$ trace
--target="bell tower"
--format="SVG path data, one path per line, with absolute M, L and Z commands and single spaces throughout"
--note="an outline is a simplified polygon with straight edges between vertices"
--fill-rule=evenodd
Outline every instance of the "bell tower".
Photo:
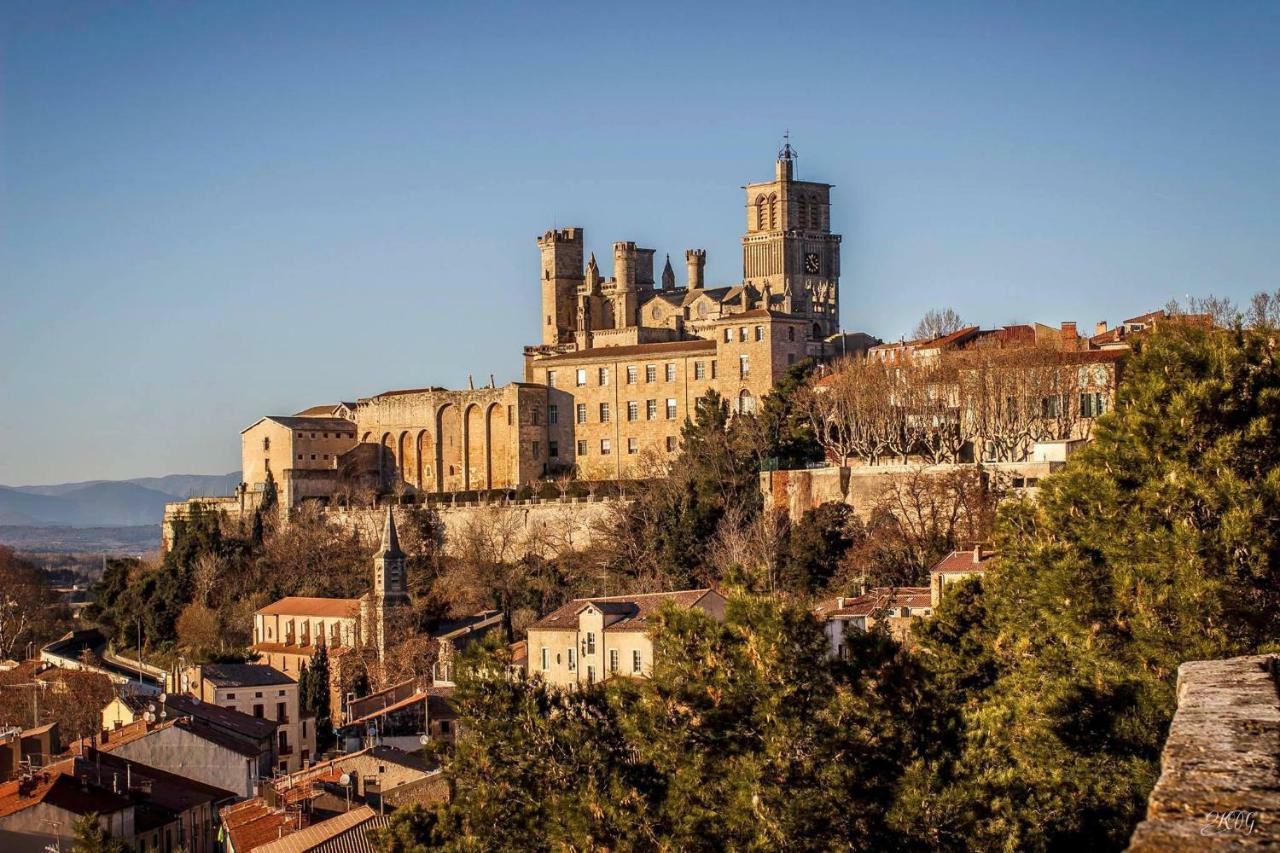
M 362 632 L 364 643 L 375 645 L 380 662 L 384 659 L 387 646 L 389 617 L 410 604 L 406 572 L 406 557 L 399 545 L 397 532 L 391 508 L 388 505 L 380 549 L 374 554 L 373 590 L 361 598 L 361 610 Z
M 748 184 L 746 190 L 747 229 L 743 239 L 743 281 L 772 294 L 770 309 L 802 317 L 809 321 L 809 338 L 821 340 L 840 331 L 839 309 L 840 235 L 831 233 L 830 196 L 831 184 L 798 180 L 798 155 L 786 135 L 775 161 L 775 173 L 772 181 Z

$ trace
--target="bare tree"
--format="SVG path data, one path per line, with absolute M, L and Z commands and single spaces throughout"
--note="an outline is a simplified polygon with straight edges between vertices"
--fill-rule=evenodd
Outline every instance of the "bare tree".
M 757 589 L 774 594 L 779 590 L 783 546 L 786 542 L 789 525 L 785 511 L 766 509 L 751 518 L 739 505 L 730 505 L 720 522 L 710 546 L 710 563 L 719 578 L 724 578 L 734 570 L 743 571 Z
M 959 330 L 964 327 L 964 322 L 958 313 L 950 307 L 940 309 L 931 309 L 927 311 L 915 326 L 912 332 L 913 339 L 920 340 L 930 340 L 945 336 Z

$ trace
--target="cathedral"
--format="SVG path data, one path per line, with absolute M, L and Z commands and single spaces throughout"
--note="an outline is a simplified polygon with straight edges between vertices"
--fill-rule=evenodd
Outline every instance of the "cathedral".
M 541 342 L 524 348 L 522 381 L 462 390 L 427 387 L 393 391 L 284 416 L 266 416 L 242 432 L 243 498 L 263 492 L 269 476 L 286 508 L 311 499 L 327 501 L 356 487 L 430 494 L 513 489 L 565 471 L 583 479 L 621 479 L 636 475 L 642 458 L 676 453 L 682 423 L 693 414 L 696 401 L 712 389 L 726 399 L 735 413 L 750 413 L 792 363 L 829 355 L 839 334 L 840 235 L 831 232 L 831 184 L 797 179 L 797 156 L 788 141 L 777 154 L 772 180 L 746 185 L 741 281 L 709 286 L 705 279 L 706 251 L 695 247 L 684 251 L 684 283 L 678 286 L 669 253 L 655 278 L 655 251 L 629 242 L 614 242 L 611 275 L 606 278 L 580 227 L 551 230 L 540 236 Z

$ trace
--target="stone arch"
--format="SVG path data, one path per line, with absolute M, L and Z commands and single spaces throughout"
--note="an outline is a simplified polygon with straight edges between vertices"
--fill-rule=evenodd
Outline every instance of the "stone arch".
M 762 194 L 756 196 L 754 204 L 755 210 L 755 226 L 756 230 L 763 230 L 767 227 L 766 208 L 766 200 L 764 195 Z
M 485 441 L 484 414 L 480 404 L 473 402 L 465 407 L 463 414 L 463 428 L 465 461 L 464 466 L 464 489 L 474 489 L 481 488 L 486 468 L 483 457 L 487 451 L 487 442 Z
M 394 456 L 393 437 L 390 432 L 384 432 L 379 442 L 380 446 L 378 460 L 380 482 L 384 485 L 389 484 L 396 462 Z
M 814 322 L 812 329 L 813 340 L 819 340 L 823 339 L 822 328 L 819 322 Z
M 743 388 L 738 395 L 738 404 L 737 409 L 739 414 L 750 414 L 755 412 L 755 400 L 749 389 Z
M 495 454 L 494 448 L 510 448 L 510 442 L 506 439 L 509 434 L 505 426 L 504 407 L 495 400 L 486 407 L 484 415 L 485 441 L 485 488 L 492 489 L 499 483 L 508 484 L 511 479 L 508 461 L 504 455 Z
M 409 483 L 412 470 L 411 461 L 412 456 L 411 437 L 407 430 L 401 432 L 397 441 L 397 463 L 399 478 Z
M 778 225 L 777 210 L 777 204 L 778 198 L 776 193 L 771 193 L 768 198 L 768 210 L 769 230 L 777 229 Z
M 429 465 L 424 461 L 431 458 L 433 451 L 431 444 L 431 433 L 426 429 L 421 429 L 417 434 L 414 444 L 415 448 L 414 458 L 415 462 L 415 483 L 421 491 L 427 489 L 427 479 L 434 480 L 434 465 Z
M 372 440 L 372 432 L 366 431 L 361 439 L 361 442 L 366 443 L 370 443 Z
M 463 486 L 464 449 L 462 421 L 458 406 L 452 403 L 446 403 L 437 410 L 436 419 L 436 486 L 437 492 L 462 490 Z

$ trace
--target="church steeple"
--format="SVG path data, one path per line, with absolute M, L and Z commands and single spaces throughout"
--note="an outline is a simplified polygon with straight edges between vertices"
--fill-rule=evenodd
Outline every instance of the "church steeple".
M 661 277 L 661 283 L 663 291 L 672 291 L 675 287 L 675 278 L 673 269 L 670 262 L 669 253 L 666 257 L 665 265 Z
M 381 547 L 374 556 L 374 597 L 384 604 L 394 604 L 407 602 L 408 597 L 405 570 L 405 555 L 400 546 L 392 510 L 388 506 L 382 537 Z

